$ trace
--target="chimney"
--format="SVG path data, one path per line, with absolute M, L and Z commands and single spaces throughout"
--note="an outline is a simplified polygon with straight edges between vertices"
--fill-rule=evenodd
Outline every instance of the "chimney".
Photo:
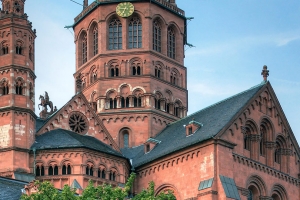
M 84 0 L 83 3 L 83 11 L 88 5 L 88 0 Z

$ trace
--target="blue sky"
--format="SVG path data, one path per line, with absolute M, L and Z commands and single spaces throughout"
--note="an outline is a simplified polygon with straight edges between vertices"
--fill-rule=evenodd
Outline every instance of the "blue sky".
M 256 85 L 262 81 L 261 72 L 263 65 L 267 65 L 270 71 L 269 79 L 275 91 L 288 120 L 296 137 L 300 142 L 300 127 L 296 125 L 300 122 L 298 115 L 300 111 L 300 82 L 299 78 L 300 50 L 300 1 L 296 0 L 285 1 L 281 0 L 226 0 L 176 0 L 178 6 L 186 11 L 186 17 L 195 17 L 188 24 L 188 42 L 194 45 L 194 48 L 186 48 L 186 53 L 185 65 L 188 70 L 189 114 Z M 64 25 L 72 25 L 74 17 L 81 12 L 82 7 L 68 0 L 27 0 L 25 10 L 37 31 L 36 48 L 36 98 L 38 103 L 38 96 L 48 90 L 51 101 L 59 108 L 65 104 L 74 94 L 75 50 L 73 30 L 64 29 Z M 77 0 L 80 4 L 83 0 Z M 38 108 L 35 113 L 39 113 Z

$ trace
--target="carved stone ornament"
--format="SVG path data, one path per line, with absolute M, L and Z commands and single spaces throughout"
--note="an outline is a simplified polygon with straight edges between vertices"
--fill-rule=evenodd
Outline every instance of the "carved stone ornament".
M 81 134 L 85 134 L 87 132 L 88 128 L 88 121 L 85 115 L 84 115 L 80 112 L 73 112 L 70 114 L 69 121 L 69 125 L 71 130 L 77 133 Z

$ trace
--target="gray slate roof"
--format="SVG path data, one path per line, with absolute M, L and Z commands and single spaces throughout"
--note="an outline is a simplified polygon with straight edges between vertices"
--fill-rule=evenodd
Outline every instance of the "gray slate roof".
M 68 130 L 60 129 L 57 129 L 53 130 L 36 137 L 36 142 L 32 145 L 31 149 L 36 148 L 37 150 L 48 149 L 70 148 L 86 148 L 102 152 L 121 157 L 123 157 L 122 154 L 95 138 L 90 136 L 85 135 L 81 135 L 77 133 Z
M 145 154 L 143 145 L 139 147 L 135 148 L 127 149 L 122 149 L 122 153 L 128 158 L 133 159 L 133 167 L 138 167 L 156 159 L 160 158 L 169 154 L 204 141 L 212 138 L 218 134 L 233 118 L 238 112 L 242 110 L 247 103 L 255 96 L 260 89 L 266 85 L 266 82 L 262 82 L 262 83 L 245 91 L 233 96 L 201 110 L 169 125 L 160 133 L 154 139 L 162 141 L 154 147 L 151 151 Z M 185 129 L 184 125 L 188 125 L 193 119 L 204 125 L 199 129 L 194 134 L 187 137 L 185 133 Z
M 24 189 L 25 185 L 29 183 L 28 182 L 24 182 L 11 179 L 0 177 L 0 199 L 11 200 L 19 200 L 22 194 L 21 189 Z

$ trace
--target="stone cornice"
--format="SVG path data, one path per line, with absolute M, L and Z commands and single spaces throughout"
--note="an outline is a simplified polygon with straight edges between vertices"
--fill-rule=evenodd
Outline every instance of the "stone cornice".
M 270 175 L 278 178 L 285 181 L 293 184 L 294 185 L 299 186 L 300 184 L 300 179 L 296 178 L 282 172 L 268 166 L 253 160 L 244 156 L 234 153 L 232 153 L 233 157 L 233 160 L 247 166 L 260 171 L 266 173 Z
M 29 153 L 30 150 L 28 149 L 16 147 L 10 147 L 8 148 L 4 148 L 0 149 L 0 152 L 12 151 L 16 151 Z
M 34 72 L 29 68 L 21 66 L 15 65 L 11 65 L 7 66 L 0 66 L 0 71 L 3 71 L 12 69 L 17 70 L 15 69 L 20 70 L 29 71 L 30 75 L 34 78 L 32 79 L 36 79 L 36 76 Z
M 13 106 L 8 106 L 10 107 L 4 107 L 0 108 L 0 112 L 4 112 L 13 111 L 11 110 L 18 112 L 22 112 L 31 114 L 34 119 L 37 119 L 37 115 L 30 109 L 26 108 L 22 108 Z
M 114 114 L 121 115 L 119 114 L 126 115 L 130 113 L 143 114 L 149 115 L 147 114 L 153 114 L 153 113 L 163 117 L 168 120 L 175 121 L 173 120 L 178 120 L 179 118 L 172 115 L 173 116 L 168 116 L 172 114 L 164 114 L 167 112 L 161 111 L 160 111 L 152 109 L 143 109 L 143 107 L 141 107 L 141 110 L 137 110 L 136 111 L 136 107 L 133 107 L 135 110 L 131 110 L 125 111 L 123 110 L 127 108 L 120 108 L 120 111 L 112 112 L 106 112 L 98 113 L 97 115 L 102 118 L 109 115 Z M 113 110 L 117 110 L 119 109 L 115 109 Z M 112 110 L 114 109 L 109 109 Z

